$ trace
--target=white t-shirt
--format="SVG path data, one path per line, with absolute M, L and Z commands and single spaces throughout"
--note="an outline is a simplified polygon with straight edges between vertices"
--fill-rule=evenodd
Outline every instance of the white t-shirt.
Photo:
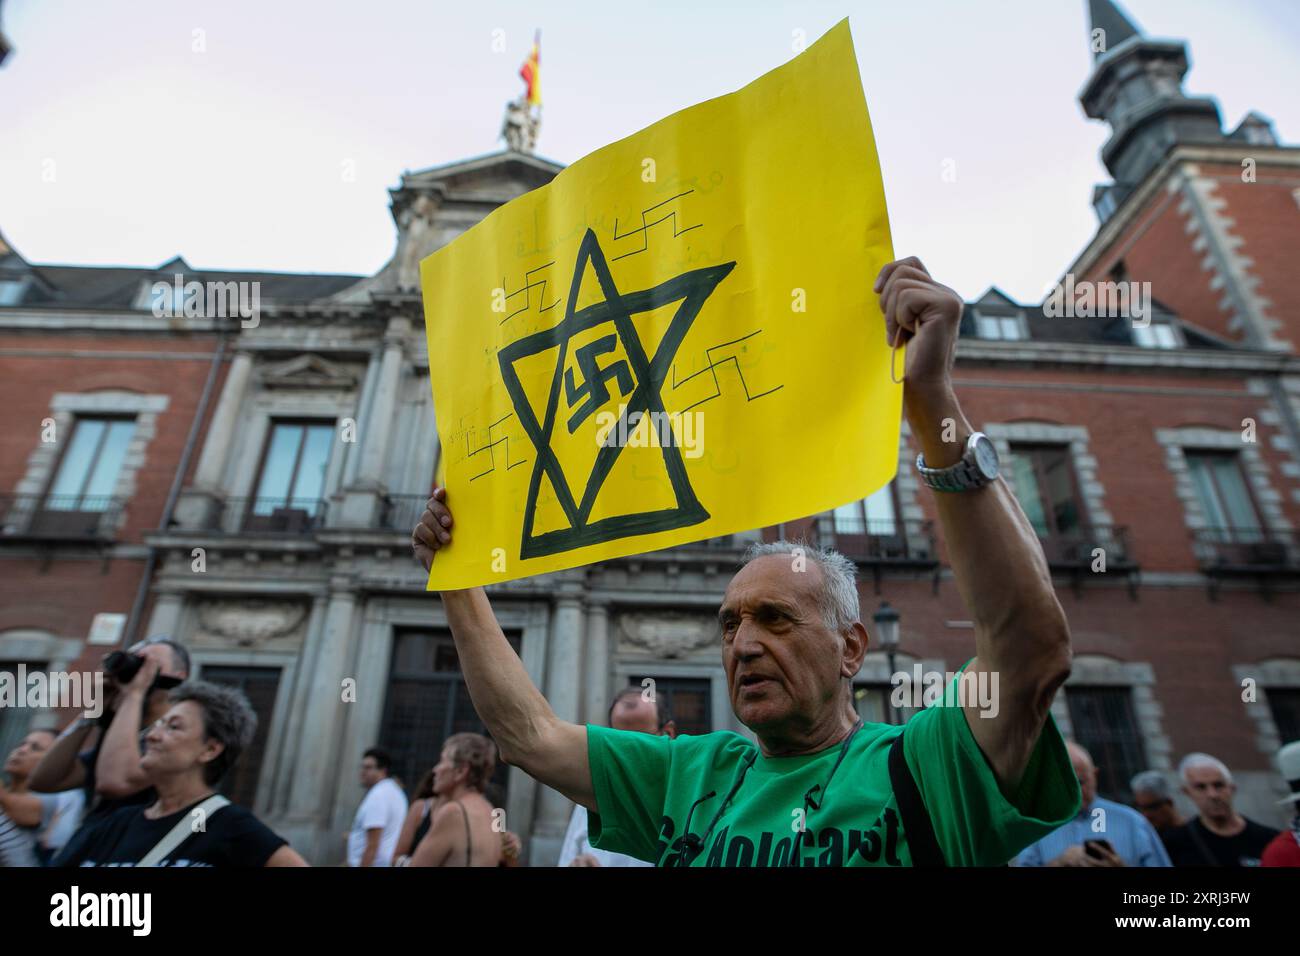
M 360 867 L 367 842 L 367 830 L 382 828 L 378 851 L 373 865 L 377 867 L 390 867 L 392 858 L 408 808 L 408 802 L 400 787 L 390 778 L 385 778 L 371 787 L 358 808 L 348 840 L 348 866 Z
M 562 845 L 558 866 L 568 867 L 577 855 L 586 854 L 592 855 L 602 867 L 650 867 L 654 864 L 622 854 L 592 847 L 588 840 L 588 811 L 583 805 L 576 805 Z

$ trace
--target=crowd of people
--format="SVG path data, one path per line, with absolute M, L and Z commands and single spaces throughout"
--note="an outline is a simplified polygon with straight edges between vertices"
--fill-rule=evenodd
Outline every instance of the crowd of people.
M 954 578 L 975 627 L 975 654 L 952 681 L 997 679 L 1001 705 L 990 714 L 974 703 L 926 707 L 902 725 L 863 722 L 853 704 L 853 685 L 871 640 L 861 619 L 856 565 L 844 556 L 803 543 L 767 542 L 751 548 L 725 590 L 718 615 L 720 656 L 734 717 L 753 733 L 677 734 L 670 714 L 636 687 L 615 697 L 607 727 L 563 721 L 538 689 L 502 630 L 483 587 L 441 592 L 442 604 L 471 697 L 487 733 L 450 736 L 409 804 L 385 750 L 367 750 L 360 771 L 365 793 L 345 843 L 349 866 L 503 866 L 518 862 L 522 849 L 489 791 L 498 757 L 576 803 L 560 862 L 572 866 L 1003 866 L 1264 866 L 1300 864 L 1300 815 L 1280 834 L 1237 813 L 1231 771 L 1212 756 L 1191 753 L 1178 767 L 1182 790 L 1198 810 L 1191 822 L 1181 820 L 1162 774 L 1143 773 L 1131 783 L 1138 810 L 1097 796 L 1097 769 L 1085 748 L 1065 741 L 1049 712 L 1071 669 L 1070 633 L 1037 534 L 999 473 L 996 448 L 963 414 L 950 379 L 963 300 L 911 257 L 885 265 L 875 282 L 889 345 L 906 344 L 904 410 L 921 453 L 916 472 L 934 495 Z M 190 678 L 189 655 L 176 641 L 158 639 L 131 649 L 141 663 L 135 675 L 116 682 L 102 717 L 76 720 L 59 735 L 33 730 L 4 765 L 10 783 L 0 791 L 0 861 L 7 865 L 302 866 L 306 862 L 283 839 L 216 789 L 254 737 L 256 717 L 242 693 Z M 412 533 L 413 554 L 427 571 L 456 532 L 446 488 L 437 488 Z M 1278 755 L 1294 808 L 1300 793 L 1300 742 Z
M 1249 819 L 1233 808 L 1236 785 L 1229 768 L 1214 756 L 1198 752 L 1187 755 L 1178 765 L 1179 788 L 1197 810 L 1189 821 L 1180 814 L 1169 779 L 1158 771 L 1145 771 L 1134 776 L 1129 784 L 1135 805 L 1131 807 L 1097 795 L 1098 771 L 1088 751 L 1073 741 L 1067 745 L 1081 791 L 1081 806 L 1077 817 L 1023 850 L 1014 861 L 1016 866 L 1091 867 L 1203 867 L 1300 866 L 1300 753 L 1300 742 L 1287 743 L 1279 752 L 1276 760 L 1293 793 L 1282 802 L 1292 806 L 1294 814 L 1290 828 L 1282 831 Z
M 159 639 L 132 649 L 153 664 L 119 692 L 117 708 L 99 727 L 77 720 L 61 734 L 49 729 L 32 730 L 7 757 L 0 786 L 0 866 L 160 865 L 183 866 L 304 866 L 304 859 L 246 809 L 229 803 L 214 790 L 252 740 L 256 718 L 240 691 L 188 678 L 188 655 L 179 643 Z M 1082 794 L 1079 812 L 1073 819 L 1023 850 L 1012 863 L 1024 867 L 1300 866 L 1300 741 L 1279 750 L 1278 764 L 1291 787 L 1295 816 L 1290 829 L 1281 831 L 1249 819 L 1234 809 L 1235 784 L 1230 769 L 1208 753 L 1190 753 L 1178 766 L 1179 789 L 1197 810 L 1189 820 L 1181 815 L 1168 776 L 1156 770 L 1139 773 L 1131 780 L 1132 807 L 1097 794 L 1098 771 L 1088 750 L 1071 740 L 1066 746 Z M 410 800 L 392 772 L 392 755 L 377 746 L 366 751 L 359 772 L 364 794 L 347 838 L 346 863 L 349 867 L 519 866 L 522 848 L 521 837 L 505 828 L 500 799 L 491 781 L 497 762 L 496 747 L 484 734 L 458 733 L 446 739 L 437 764 L 425 771 Z M 662 700 L 647 696 L 641 687 L 626 687 L 616 695 L 608 711 L 610 728 L 675 739 L 677 727 Z M 558 863 L 562 867 L 648 867 L 653 862 L 591 846 L 587 808 L 577 805 L 562 843 Z M 159 673 L 182 680 L 173 690 L 149 689 Z M 135 755 L 114 745 L 139 739 Z M 143 714 L 143 731 L 126 713 Z
M 190 662 L 185 646 L 163 637 L 130 648 L 142 664 L 128 683 L 107 678 L 108 704 L 99 718 L 79 717 L 61 731 L 33 729 L 6 758 L 0 789 L 0 867 L 149 866 L 307 866 L 303 857 L 249 811 L 218 793 L 218 787 L 253 740 L 258 719 L 246 697 L 238 689 L 189 678 Z M 347 866 L 516 866 L 520 860 L 521 840 L 503 827 L 504 816 L 488 797 L 497 760 L 494 744 L 484 735 L 462 732 L 445 740 L 438 764 L 427 771 L 410 806 L 400 784 L 390 776 L 392 757 L 377 747 L 365 752 L 360 780 L 366 791 L 347 839 Z

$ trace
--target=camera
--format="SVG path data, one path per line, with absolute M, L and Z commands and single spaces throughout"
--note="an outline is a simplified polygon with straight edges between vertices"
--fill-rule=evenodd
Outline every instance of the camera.
M 112 652 L 104 657 L 103 668 L 105 675 L 111 677 L 120 685 L 125 685 L 133 679 L 145 662 L 144 656 L 118 650 Z M 160 674 L 154 679 L 153 689 L 170 689 L 183 682 L 180 678 Z

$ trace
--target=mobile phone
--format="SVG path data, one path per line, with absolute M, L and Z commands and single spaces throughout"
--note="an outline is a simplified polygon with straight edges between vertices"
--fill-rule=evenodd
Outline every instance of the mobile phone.
M 1103 849 L 1113 854 L 1115 851 L 1107 839 L 1093 839 L 1085 840 L 1083 845 L 1086 853 L 1090 856 L 1098 859 L 1102 858 L 1102 854 L 1099 849 Z

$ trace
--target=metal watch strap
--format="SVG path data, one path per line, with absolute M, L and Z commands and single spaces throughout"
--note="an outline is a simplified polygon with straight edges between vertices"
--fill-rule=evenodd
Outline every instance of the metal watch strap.
M 937 491 L 956 492 L 976 489 L 986 484 L 972 462 L 967 460 L 965 456 L 953 465 L 942 469 L 932 469 L 925 465 L 922 454 L 918 454 L 916 462 L 917 469 L 926 485 Z

